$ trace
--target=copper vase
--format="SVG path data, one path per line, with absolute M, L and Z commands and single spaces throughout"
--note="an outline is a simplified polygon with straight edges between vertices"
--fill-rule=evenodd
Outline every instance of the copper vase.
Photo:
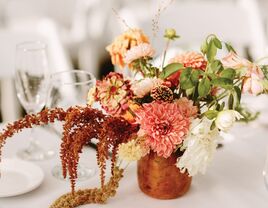
M 191 177 L 189 177 L 187 173 L 181 173 L 179 169 L 175 165 L 176 161 L 178 157 L 174 152 L 170 157 L 166 159 L 162 157 L 157 156 L 157 154 L 151 151 L 150 153 L 138 161 L 138 170 L 137 168 L 138 176 L 138 181 L 140 189 L 146 194 L 154 198 L 161 199 L 172 199 L 177 198 L 185 194 L 189 190 L 191 183 Z

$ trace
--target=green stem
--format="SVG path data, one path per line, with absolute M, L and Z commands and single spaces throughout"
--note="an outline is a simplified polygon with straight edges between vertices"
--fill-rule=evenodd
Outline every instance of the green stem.
M 166 55 L 170 42 L 170 41 L 168 38 L 166 45 L 163 55 L 162 63 L 161 66 L 161 70 L 163 70 L 165 61 Z
M 207 103 L 203 103 L 200 107 L 201 110 L 202 108 L 203 107 L 206 105 L 207 105 Z
M 226 90 L 220 94 L 216 100 L 218 102 L 224 98 L 229 94 L 229 90 Z M 204 103 L 204 104 L 200 106 L 200 109 L 206 105 L 209 103 Z M 233 84 L 235 85 L 241 81 L 239 80 L 238 80 Z
M 143 76 L 144 78 L 145 76 L 145 74 L 143 70 L 142 60 L 140 58 L 139 61 L 140 70 L 139 70 Z
M 136 116 L 136 114 L 134 113 L 130 107 L 127 108 L 129 109 L 127 109 L 130 114 L 135 118 Z

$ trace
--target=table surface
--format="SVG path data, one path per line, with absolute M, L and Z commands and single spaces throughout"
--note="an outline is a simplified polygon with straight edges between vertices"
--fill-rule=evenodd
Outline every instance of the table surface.
M 141 192 L 138 187 L 136 173 L 136 163 L 130 165 L 125 173 L 125 176 L 120 183 L 118 194 L 113 198 L 109 199 L 108 203 L 102 207 L 116 208 L 123 207 L 152 207 L 156 208 L 165 207 L 189 207 L 194 208 L 237 207 L 250 208 L 254 207 L 263 208 L 267 208 L 268 198 L 268 190 L 265 189 L 262 171 L 264 164 L 267 151 L 268 141 L 267 135 L 268 129 L 262 128 L 257 125 L 253 125 L 247 126 L 238 124 L 231 132 L 234 139 L 228 139 L 223 148 L 217 151 L 213 162 L 205 175 L 198 175 L 194 177 L 190 191 L 184 196 L 180 198 L 172 200 L 159 200 L 148 197 Z M 52 167 L 59 163 L 59 157 L 57 154 L 53 159 L 35 163 L 42 168 L 45 173 L 45 178 L 41 186 L 35 190 L 26 194 L 19 196 L 7 198 L 0 198 L 0 208 L 27 208 L 32 207 L 47 208 L 56 198 L 65 193 L 70 191 L 70 187 L 68 182 L 55 179 L 51 174 Z M 82 188 L 99 186 L 99 179 L 97 166 L 95 156 L 95 150 L 86 147 L 82 155 L 81 162 L 96 169 L 96 173 L 94 177 L 82 182 L 78 182 L 77 187 Z M 3 157 L 15 157 L 18 149 L 28 144 L 28 139 L 29 131 L 26 130 L 8 140 L 4 148 Z M 57 151 L 61 140 L 54 134 L 38 127 L 35 132 L 41 144 L 46 144 L 46 148 L 50 148 Z M 99 205 L 91 204 L 82 207 L 99 207 Z

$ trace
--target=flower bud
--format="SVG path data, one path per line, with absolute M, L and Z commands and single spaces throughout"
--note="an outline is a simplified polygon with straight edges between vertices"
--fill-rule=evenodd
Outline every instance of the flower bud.
M 220 112 L 217 117 L 215 121 L 217 128 L 223 131 L 228 131 L 232 127 L 236 120 L 243 118 L 243 116 L 238 112 L 234 110 L 225 110 L 221 112 Z
M 165 30 L 165 34 L 164 37 L 170 40 L 173 40 L 180 37 L 176 34 L 176 30 L 172 28 L 170 28 Z

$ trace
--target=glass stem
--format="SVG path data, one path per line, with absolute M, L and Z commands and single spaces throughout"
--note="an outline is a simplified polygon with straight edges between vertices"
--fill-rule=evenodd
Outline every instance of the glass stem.
M 31 128 L 30 133 L 31 137 L 30 135 L 30 142 L 31 144 L 35 144 L 36 146 L 37 143 L 35 135 L 35 131 L 34 128 Z
M 30 130 L 30 136 L 29 141 L 30 139 L 29 150 L 31 151 L 35 151 L 39 146 L 37 139 L 36 141 L 35 129 L 33 126 Z M 36 112 L 28 111 L 27 110 L 27 114 L 30 115 Z

